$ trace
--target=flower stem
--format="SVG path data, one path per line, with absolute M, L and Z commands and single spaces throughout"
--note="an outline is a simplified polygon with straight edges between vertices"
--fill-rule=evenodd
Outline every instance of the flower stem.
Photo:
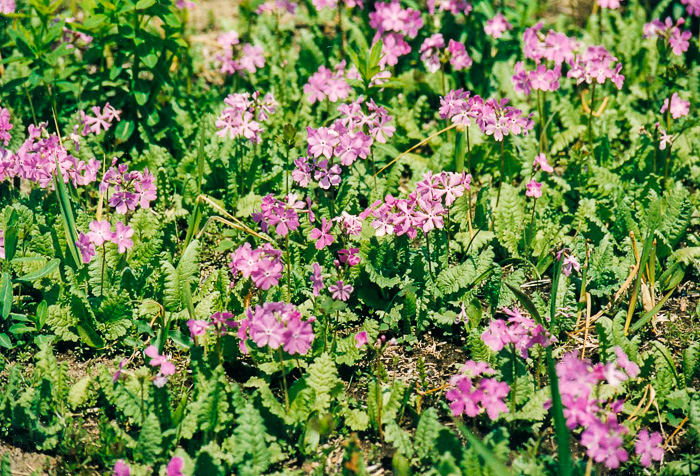
M 284 360 L 281 347 L 278 347 L 278 354 L 282 370 L 283 379 L 282 379 L 285 401 L 285 406 L 286 412 L 288 415 L 290 407 L 288 391 L 286 379 L 286 372 L 284 364 Z
M 435 280 L 433 275 L 432 264 L 431 256 L 430 243 L 428 233 L 424 233 L 424 234 L 426 241 L 427 259 L 429 267 L 429 273 L 432 281 L 434 282 Z
M 291 264 L 290 251 L 289 236 L 288 232 L 285 238 L 286 251 L 287 271 L 287 288 L 288 300 L 291 304 L 292 293 L 291 295 Z
M 467 153 L 467 173 L 473 176 L 469 187 L 467 191 L 468 201 L 467 214 L 468 220 L 468 224 L 470 239 L 473 239 L 474 236 L 472 224 L 471 208 L 472 202 L 471 186 L 474 182 L 474 177 L 472 174 L 471 163 L 471 157 L 470 134 L 470 129 L 471 128 L 467 127 L 465 133 L 466 137 Z
M 530 251 L 532 242 L 534 238 L 535 215 L 537 199 L 534 199 L 532 210 L 531 219 L 529 227 L 527 231 L 526 238 L 526 253 L 525 251 L 526 258 Z
M 500 171 L 499 184 L 497 194 L 496 207 L 497 209 L 500 202 L 501 191 L 504 179 L 504 171 L 505 167 L 504 158 L 504 147 L 505 137 L 501 140 L 500 159 Z
M 664 185 L 667 183 L 668 179 L 669 170 L 670 156 L 672 145 L 672 143 L 668 143 L 666 149 L 665 157 L 664 178 Z M 666 134 L 670 136 L 671 123 L 670 104 L 667 112 L 666 129 Z
M 102 248 L 103 252 L 102 253 L 101 276 L 100 296 L 103 296 L 104 282 L 105 267 L 106 257 L 106 245 L 107 244 L 103 243 Z
M 589 148 L 591 153 L 594 154 L 593 145 L 593 139 L 592 120 L 595 102 L 596 83 L 594 82 L 592 86 L 591 99 L 589 110 L 588 124 Z
M 517 355 L 515 345 L 511 343 L 512 367 L 512 373 L 513 383 L 511 397 L 511 414 L 514 415 L 516 411 L 517 393 L 517 371 L 516 367 L 517 361 Z

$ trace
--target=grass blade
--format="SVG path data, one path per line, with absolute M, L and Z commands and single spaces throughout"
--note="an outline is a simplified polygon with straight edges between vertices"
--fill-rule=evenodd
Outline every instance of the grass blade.
M 512 471 L 503 463 L 495 457 L 491 451 L 477 438 L 469 431 L 463 423 L 459 422 L 457 426 L 460 431 L 474 448 L 479 455 L 495 474 L 505 476 L 512 475 Z

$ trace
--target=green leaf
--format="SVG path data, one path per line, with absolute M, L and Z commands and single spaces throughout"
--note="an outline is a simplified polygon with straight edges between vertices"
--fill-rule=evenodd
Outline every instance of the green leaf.
M 4 272 L 0 281 L 0 306 L 2 313 L 3 319 L 7 319 L 10 313 L 12 306 L 13 297 L 12 288 L 12 282 L 9 273 Z
M 529 297 L 525 293 L 521 291 L 519 287 L 511 285 L 510 283 L 505 283 L 506 285 L 530 314 L 533 318 L 538 324 L 543 324 L 543 321 L 535 305 Z
M 330 409 L 332 398 L 339 395 L 343 388 L 342 382 L 338 376 L 336 367 L 332 359 L 328 353 L 324 353 L 313 362 L 309 367 L 306 379 L 306 383 L 315 393 L 313 408 L 320 412 L 324 412 Z
M 572 476 L 573 465 L 569 443 L 569 433 L 563 413 L 563 407 L 554 360 L 552 354 L 551 346 L 546 348 L 546 362 L 550 385 L 550 389 L 552 405 L 552 412 L 554 413 L 555 431 L 555 439 L 557 443 L 557 447 L 559 476 Z M 554 295 L 551 299 L 555 299 Z
M 156 4 L 156 0 L 139 0 L 135 7 L 138 10 L 144 10 Z
M 512 471 L 503 463 L 495 457 L 491 451 L 477 438 L 469 431 L 463 423 L 458 422 L 457 426 L 460 431 L 465 437 L 474 449 L 495 474 L 499 475 L 511 475 Z M 570 472 L 565 474 L 571 474 Z M 560 475 L 565 473 L 559 473 Z
M 73 266 L 79 267 L 82 262 L 77 247 L 76 243 L 78 239 L 77 229 L 70 197 L 59 166 L 57 164 L 56 171 L 57 175 L 53 178 L 61 214 L 61 218 L 63 225 L 66 237 L 67 246 L 73 260 Z
M 60 259 L 54 258 L 47 263 L 45 267 L 37 271 L 32 272 L 25 275 L 19 278 L 18 277 L 19 281 L 30 282 L 40 279 L 52 273 L 60 264 Z
M 134 122 L 129 120 L 120 121 L 115 130 L 115 138 L 119 141 L 124 142 L 128 140 L 134 132 L 136 128 Z

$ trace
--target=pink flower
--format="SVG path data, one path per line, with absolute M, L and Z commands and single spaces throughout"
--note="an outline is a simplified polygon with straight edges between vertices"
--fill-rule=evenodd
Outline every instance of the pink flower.
M 318 262 L 313 263 L 313 274 L 309 277 L 312 283 L 313 291 L 313 295 L 316 296 L 320 295 L 320 291 L 324 288 L 322 269 Z
M 263 290 L 267 290 L 271 287 L 277 285 L 282 276 L 283 267 L 279 260 L 272 260 L 264 259 L 259 261 L 257 267 L 251 274 L 253 281 L 257 287 Z
M 145 349 L 145 355 L 151 358 L 148 365 L 160 367 L 160 373 L 164 375 L 173 375 L 176 370 L 174 365 L 169 361 L 167 357 L 158 353 L 158 350 L 155 346 L 151 345 Z
M 268 346 L 273 349 L 277 349 L 282 342 L 284 333 L 284 326 L 277 318 L 273 312 L 263 312 L 259 318 L 257 314 L 255 319 L 251 324 L 249 332 L 252 339 L 258 347 Z
M 450 59 L 449 61 L 454 71 L 459 71 L 467 69 L 471 67 L 473 61 L 466 51 L 466 47 L 463 43 L 455 41 L 451 39 L 449 41 L 447 50 L 450 55 Z
M 90 232 L 86 233 L 91 242 L 96 246 L 102 246 L 105 242 L 112 241 L 113 237 L 113 234 L 110 230 L 111 226 L 109 221 L 105 220 L 100 221 L 94 220 L 89 225 Z
M 657 431 L 651 434 L 645 429 L 638 433 L 637 441 L 635 443 L 635 453 L 641 456 L 640 461 L 641 464 L 646 467 L 651 467 L 652 461 L 661 461 L 663 458 L 664 450 L 661 444 L 662 442 L 662 437 Z
M 0 108 L 0 141 L 1 139 L 6 147 L 11 139 L 9 131 L 13 128 L 13 124 L 10 123 L 10 111 L 4 108 Z M 7 13 L 14 13 L 14 1 L 12 7 L 12 12 Z M 0 13 L 6 13 L 2 11 L 2 5 L 0 5 Z
M 666 131 L 661 130 L 660 135 L 659 150 L 664 150 L 668 147 L 670 147 L 673 143 L 673 136 L 669 134 L 668 135 Z
M 690 102 L 682 100 L 678 94 L 674 92 L 670 99 L 666 98 L 660 111 L 663 115 L 669 108 L 669 101 L 670 103 L 670 112 L 671 116 L 675 119 L 688 115 L 690 106 Z
M 482 393 L 481 403 L 490 419 L 495 421 L 501 413 L 508 413 L 509 411 L 503 400 L 508 396 L 510 388 L 508 384 L 492 378 L 480 379 L 479 388 Z
M 119 460 L 115 463 L 112 476 L 130 476 L 130 469 L 126 463 L 122 460 Z
M 368 335 L 366 331 L 361 331 L 355 335 L 356 344 L 356 348 L 360 348 L 367 344 L 368 340 Z
M 598 0 L 598 5 L 602 8 L 614 9 L 618 9 L 620 6 L 620 0 Z
M 688 14 L 693 16 L 700 17 L 700 0 L 681 0 L 681 4 L 686 5 L 686 10 Z
M 339 165 L 335 164 L 329 167 L 328 164 L 328 160 L 324 159 L 317 164 L 317 168 L 314 177 L 319 183 L 319 185 L 322 189 L 327 190 L 331 188 L 340 185 L 341 181 L 340 174 L 342 171 Z
M 190 331 L 192 338 L 196 337 L 194 336 L 204 335 L 209 324 L 207 321 L 201 320 L 195 320 L 191 319 L 187 321 L 187 325 Z
M 78 239 L 75 243 L 80 252 L 83 263 L 88 264 L 91 260 L 95 253 L 95 247 L 90 241 L 87 235 L 83 233 L 80 233 Z
M 546 157 L 544 153 L 540 153 L 540 154 L 536 156 L 533 165 L 534 169 L 537 170 L 538 166 L 543 171 L 549 173 L 553 173 L 553 168 L 547 161 Z
M 639 367 L 636 363 L 632 362 L 626 354 L 621 347 L 617 346 L 614 349 L 617 359 L 616 363 L 621 369 L 625 371 L 630 378 L 635 378 L 639 375 L 640 371 Z
M 242 55 L 239 61 L 242 69 L 250 73 L 255 73 L 258 68 L 264 67 L 265 63 L 265 59 L 263 55 L 264 52 L 262 47 L 245 44 L 242 49 Z
M 112 236 L 112 242 L 118 246 L 118 253 L 125 253 L 127 249 L 132 248 L 134 243 L 131 239 L 134 233 L 134 230 L 128 226 L 124 225 L 121 221 L 116 224 L 115 231 Z
M 327 221 L 326 218 L 322 218 L 321 228 L 313 228 L 309 236 L 310 239 L 316 240 L 315 246 L 317 250 L 321 250 L 328 246 L 334 242 L 334 237 L 329 233 L 332 227 L 332 223 Z
M 347 301 L 354 289 L 352 285 L 345 285 L 342 280 L 338 280 L 335 284 L 332 285 L 328 288 L 331 293 L 332 298 L 336 300 Z
M 607 468 L 612 469 L 618 468 L 621 462 L 627 461 L 628 455 L 626 451 L 622 449 L 623 439 L 615 430 L 602 423 L 596 421 L 585 429 L 581 436 L 581 444 L 587 448 L 587 455 L 598 463 L 603 463 Z
M 482 396 L 482 392 L 473 387 L 471 379 L 464 376 L 457 380 L 455 387 L 449 390 L 446 394 L 447 400 L 451 402 L 449 406 L 452 412 L 453 416 L 458 416 L 464 414 L 470 417 L 476 417 L 482 410 L 479 405 Z
M 167 466 L 166 471 L 167 476 L 183 476 L 182 469 L 184 465 L 183 459 L 179 457 L 173 457 L 170 461 Z
M 581 268 L 579 263 L 575 256 L 571 255 L 567 255 L 564 259 L 562 265 L 562 271 L 565 276 L 570 276 L 572 269 L 579 273 Z
M 506 322 L 500 319 L 495 319 L 490 322 L 488 329 L 482 333 L 481 338 L 484 343 L 495 352 L 497 352 L 503 349 L 505 345 L 510 343 L 510 336 L 508 332 L 508 328 Z
M 305 355 L 309 350 L 314 339 L 314 335 L 311 323 L 308 321 L 303 321 L 298 317 L 292 317 L 287 321 L 286 329 L 283 335 L 283 347 L 286 352 L 291 355 L 298 354 Z
M 507 21 L 505 17 L 502 13 L 499 13 L 491 19 L 486 21 L 484 28 L 486 34 L 493 37 L 494 39 L 498 39 L 502 37 L 503 33 L 513 28 L 511 24 Z
M 452 377 L 450 382 L 453 387 L 446 393 L 447 400 L 451 402 L 450 407 L 454 416 L 465 414 L 470 417 L 474 417 L 485 411 L 491 420 L 496 420 L 501 414 L 509 411 L 504 401 L 508 394 L 510 389 L 507 383 L 499 381 L 493 378 L 482 378 L 475 380 L 483 374 L 493 374 L 494 372 L 487 364 L 480 362 L 468 361 L 462 368 L 459 374 Z
M 436 228 L 441 229 L 444 227 L 444 223 L 442 215 L 445 213 L 445 210 L 439 202 L 426 201 L 422 200 L 419 200 L 420 210 L 416 211 L 416 216 L 423 221 L 422 228 L 423 232 L 426 233 Z
M 316 129 L 307 126 L 308 139 L 307 137 L 308 149 L 308 153 L 315 158 L 317 158 L 322 155 L 329 159 L 333 156 L 334 147 L 339 143 L 338 133 L 331 129 L 323 127 Z
M 536 199 L 540 198 L 543 195 L 541 190 L 542 184 L 537 182 L 533 179 L 526 186 L 527 190 L 526 192 L 526 196 L 535 198 Z

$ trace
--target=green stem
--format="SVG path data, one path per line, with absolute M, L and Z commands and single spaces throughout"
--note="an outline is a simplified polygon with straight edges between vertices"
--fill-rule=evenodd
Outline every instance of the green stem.
M 596 84 L 595 81 L 592 86 L 591 98 L 591 102 L 589 106 L 588 128 L 589 144 L 590 153 L 594 153 L 593 148 L 593 139 L 592 120 L 595 102 Z
M 666 148 L 665 158 L 664 177 L 664 185 L 668 182 L 669 169 L 670 157 L 672 145 L 673 144 L 669 143 Z M 666 130 L 666 135 L 670 135 L 671 124 L 670 103 L 667 111 Z
M 106 245 L 107 244 L 103 243 L 102 248 L 103 252 L 102 254 L 101 275 L 101 277 L 100 296 L 103 296 L 104 280 L 105 271 L 106 253 Z
M 516 349 L 514 344 L 511 344 L 512 368 L 512 376 L 513 382 L 511 396 L 511 415 L 514 415 L 516 411 L 517 397 L 517 371 L 516 367 L 517 361 L 517 354 Z
M 291 304 L 292 293 L 291 295 L 291 264 L 290 251 L 289 236 L 289 232 L 285 238 L 286 251 L 287 271 L 287 286 L 288 300 Z
M 282 379 L 285 401 L 285 405 L 286 413 L 288 414 L 290 409 L 288 389 L 286 379 L 286 373 L 282 351 L 282 347 L 278 347 L 278 355 L 281 363 L 283 379 Z
M 431 257 L 430 242 L 429 238 L 428 233 L 424 233 L 424 234 L 426 241 L 427 259 L 429 267 L 429 273 L 432 281 L 435 282 L 434 275 L 433 277 L 432 262 Z
M 529 253 L 531 248 L 532 242 L 534 238 L 535 215 L 537 199 L 534 199 L 532 210 L 531 218 L 529 227 L 527 231 L 526 240 L 526 251 L 525 255 L 527 259 Z
M 497 194 L 496 207 L 497 209 L 500 202 L 501 191 L 504 179 L 504 171 L 505 167 L 504 158 L 504 147 L 505 137 L 501 140 L 500 157 L 500 172 L 498 189 Z

